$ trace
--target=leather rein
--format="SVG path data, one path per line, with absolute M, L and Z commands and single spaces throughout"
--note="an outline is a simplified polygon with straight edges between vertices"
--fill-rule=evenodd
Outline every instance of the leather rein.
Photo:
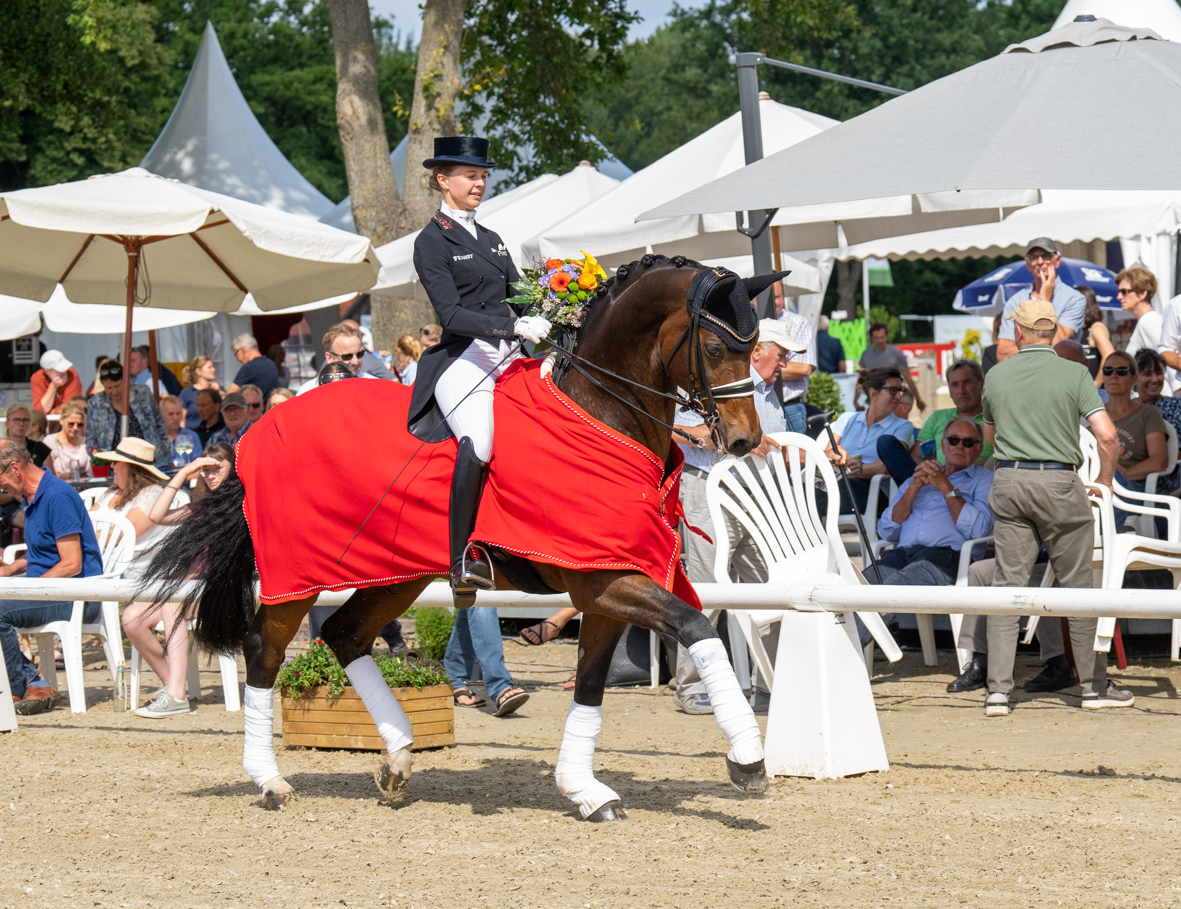
M 675 403 L 681 408 L 697 413 L 708 427 L 716 443 L 720 441 L 718 427 L 721 419 L 716 402 L 754 396 L 754 381 L 748 376 L 744 379 L 719 385 L 711 385 L 706 378 L 705 358 L 700 336 L 700 328 L 703 317 L 709 321 L 708 329 L 715 332 L 723 330 L 739 341 L 754 340 L 742 338 L 728 325 L 705 311 L 705 303 L 713 289 L 721 282 L 738 275 L 724 268 L 710 268 L 696 276 L 687 295 L 688 326 L 663 364 L 666 375 L 673 359 L 689 338 L 693 339 L 689 348 L 688 367 L 689 393 L 684 395 L 661 392 L 602 367 L 562 347 L 553 348 L 557 358 L 567 357 L 570 366 L 595 387 L 631 410 L 671 430 L 695 447 L 705 448 L 705 441 L 663 420 L 608 388 L 585 367 L 592 369 L 605 376 Z M 697 391 L 698 386 L 704 389 L 704 401 Z

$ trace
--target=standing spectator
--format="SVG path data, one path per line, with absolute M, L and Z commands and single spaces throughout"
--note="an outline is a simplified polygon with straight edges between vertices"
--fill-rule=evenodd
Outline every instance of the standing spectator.
M 175 468 L 185 465 L 197 458 L 202 448 L 200 439 L 196 432 L 184 426 L 185 410 L 179 399 L 171 394 L 161 398 L 159 406 L 171 452 L 170 463 Z M 182 440 L 188 442 L 193 448 L 183 454 L 177 450 L 177 442 Z
M 85 444 L 86 408 L 78 402 L 71 400 L 62 407 L 60 418 L 60 428 L 58 432 L 47 436 L 44 441 L 51 452 L 51 464 L 54 475 L 67 480 L 93 477 L 91 459 Z
M 444 669 L 452 681 L 454 703 L 461 707 L 481 707 L 486 701 L 473 693 L 465 684 L 475 674 L 475 666 L 479 663 L 486 691 L 496 704 L 495 715 L 499 717 L 509 716 L 529 699 L 529 695 L 515 685 L 504 663 L 498 616 L 494 608 L 469 608 L 455 611 L 455 620 L 443 661 Z
M 1117 291 L 1121 309 L 1136 318 L 1136 325 L 1126 348 L 1127 353 L 1135 357 L 1142 348 L 1156 352 L 1161 342 L 1163 316 L 1153 308 L 1152 300 L 1157 291 L 1157 282 L 1154 274 L 1146 268 L 1137 266 L 1122 270 L 1116 277 Z
M 225 429 L 225 424 L 221 414 L 222 396 L 218 390 L 211 387 L 198 390 L 196 397 L 196 402 L 199 418 L 199 424 L 193 430 L 197 435 L 203 448 L 208 446 L 213 436 Z
M 99 376 L 104 390 L 90 398 L 86 430 L 88 449 L 114 450 L 121 438 L 121 417 L 125 404 L 123 384 L 123 366 L 116 361 L 107 359 L 100 368 Z M 159 468 L 167 467 L 171 453 L 162 417 L 151 392 L 146 386 L 131 384 L 128 429 L 127 435 L 150 442 L 156 449 L 155 465 Z
M 43 442 L 31 437 L 30 432 L 33 424 L 32 411 L 27 405 L 18 402 L 8 406 L 5 413 L 6 421 L 5 426 L 6 438 L 24 444 L 29 452 L 35 466 L 41 468 L 52 452 Z
M 1143 347 L 1135 356 L 1137 372 L 1136 387 L 1139 403 L 1147 405 L 1151 405 L 1160 411 L 1161 415 L 1174 429 L 1181 439 L 1181 398 L 1162 396 L 1165 379 L 1165 367 L 1163 359 L 1154 349 Z M 1171 474 L 1158 478 L 1157 494 L 1166 494 L 1178 488 L 1178 472 L 1176 468 Z
M 995 519 L 996 587 L 1026 586 L 1042 544 L 1061 588 L 1092 588 L 1093 519 L 1087 494 L 1076 470 L 1084 461 L 1079 442 L 1079 419 L 1087 421 L 1098 443 L 1100 466 L 1097 482 L 1111 488 L 1119 447 L 1116 432 L 1086 368 L 1056 355 L 1051 345 L 1058 331 L 1058 314 L 1049 299 L 1025 299 L 1012 314 L 1017 355 L 1000 362 L 987 380 L 983 399 L 985 436 L 996 446 L 996 473 L 989 501 Z M 1070 619 L 1070 633 L 1085 709 L 1128 706 L 1135 700 L 1130 692 L 1118 689 L 1106 676 L 1106 654 L 1093 650 L 1097 619 Z M 1019 616 L 990 616 L 988 622 L 988 694 L 985 704 L 985 716 L 1009 715 Z
M 289 377 L 285 366 L 286 354 L 286 350 L 281 343 L 276 343 L 271 345 L 268 349 L 267 355 L 276 365 L 280 386 L 285 385 Z
M 879 322 L 870 327 L 871 346 L 862 353 L 860 363 L 863 370 L 887 367 L 895 368 L 914 396 L 920 412 L 926 410 L 926 405 L 918 391 L 911 375 L 905 354 L 898 348 L 888 343 L 889 330 L 886 324 Z
M 261 354 L 257 340 L 251 334 L 245 333 L 236 337 L 231 345 L 236 359 L 242 365 L 228 389 L 230 393 L 240 391 L 243 385 L 252 384 L 258 387 L 265 395 L 278 386 L 278 369 L 274 362 Z
M 442 332 L 441 325 L 432 323 L 420 329 L 419 338 L 421 344 L 424 350 L 440 343 Z
M 1075 289 L 1083 295 L 1086 302 L 1083 331 L 1080 337 L 1087 366 L 1097 386 L 1102 385 L 1103 380 L 1100 376 L 1100 371 L 1105 360 L 1115 349 L 1111 339 L 1109 330 L 1103 319 L 1103 314 L 1093 289 L 1086 285 L 1079 285 Z
M 383 359 L 374 352 L 373 347 L 372 335 L 368 330 L 352 319 L 345 319 L 339 324 L 351 328 L 357 332 L 361 339 L 363 356 L 358 369 L 375 377 L 397 382 L 398 378 L 389 368 Z
M 221 406 L 221 415 L 224 421 L 224 427 L 210 435 L 210 444 L 218 442 L 224 442 L 233 448 L 237 442 L 253 424 L 249 416 L 246 400 L 242 394 L 235 392 L 231 392 L 224 397 Z
M 82 393 L 81 381 L 71 362 L 57 349 L 46 350 L 40 359 L 40 369 L 33 373 L 30 379 L 33 406 L 47 414 L 55 414 L 60 412 L 64 403 L 73 397 Z
M 266 403 L 265 412 L 268 412 L 281 403 L 294 397 L 295 392 L 287 388 L 277 388 L 271 392 Z
M 423 352 L 423 348 L 419 341 L 412 335 L 406 334 L 399 338 L 394 352 L 398 365 L 399 379 L 403 385 L 411 385 L 415 381 L 418 362 Z
M 94 531 L 79 494 L 65 482 L 34 465 L 26 447 L 12 440 L 0 441 L 0 493 L 22 499 L 26 504 L 25 540 L 27 545 L 25 556 L 0 567 L 0 577 L 13 577 L 23 571 L 27 578 L 64 578 L 97 576 L 102 573 L 101 557 Z M 52 710 L 63 696 L 43 680 L 34 664 L 21 652 L 16 629 L 70 619 L 74 602 L 55 602 L 4 600 L 0 602 L 0 639 L 16 713 L 28 715 Z M 83 622 L 94 623 L 100 616 L 100 603 L 87 602 L 83 614 Z
M 1160 410 L 1130 397 L 1137 380 L 1135 360 L 1125 352 L 1117 351 L 1111 355 L 1103 369 L 1103 376 L 1109 397 L 1104 408 L 1114 424 L 1120 448 L 1116 469 L 1119 481 L 1126 488 L 1140 492 L 1145 492 L 1145 479 L 1149 473 L 1162 473 L 1167 465 L 1167 427 Z M 1129 514 L 1121 509 L 1115 508 L 1116 530 L 1121 531 Z
M 817 365 L 816 347 L 811 326 L 804 317 L 786 308 L 781 282 L 773 284 L 777 315 L 776 320 L 785 328 L 787 336 L 796 344 L 792 349 L 783 349 L 786 361 L 780 369 L 780 385 L 787 431 L 804 434 L 807 430 L 805 403 L 811 374 Z
M 216 381 L 216 368 L 211 359 L 205 356 L 199 356 L 194 358 L 186 369 L 187 373 L 186 380 L 191 383 L 181 391 L 178 396 L 186 411 L 186 427 L 195 430 L 203 421 L 198 411 L 196 398 L 199 391 L 209 388 L 221 392 L 220 386 Z
M 1002 320 L 1003 316 L 1003 312 L 998 312 L 994 319 L 992 329 L 992 336 L 993 342 L 983 350 L 981 360 L 982 372 L 986 376 L 990 369 L 994 367 L 998 361 L 998 344 Z
M 829 334 L 830 321 L 828 316 L 820 315 L 818 323 L 818 329 L 816 341 L 817 370 L 830 374 L 847 372 L 847 364 L 843 346 L 840 341 Z
M 263 395 L 261 391 L 257 386 L 251 385 L 246 385 L 241 388 L 240 393 L 245 401 L 247 417 L 250 423 L 256 422 L 262 416 L 264 408 L 263 401 Z
M 342 322 L 329 327 L 322 340 L 326 366 L 336 363 L 341 363 L 353 370 L 355 375 L 365 378 L 377 378 L 360 369 L 364 354 L 360 333 Z M 296 394 L 303 394 L 320 385 L 320 375 L 300 385 Z
M 150 348 L 147 344 L 132 349 L 129 360 L 133 383 L 143 385 L 151 389 L 152 385 L 151 373 Z M 157 362 L 157 394 L 161 397 L 166 394 L 179 394 L 182 389 L 179 381 L 167 366 Z
M 1023 302 L 1031 299 L 1050 302 L 1056 314 L 1056 333 L 1051 344 L 1067 339 L 1079 341 L 1086 340 L 1079 337 L 1085 323 L 1086 300 L 1082 294 L 1067 284 L 1057 280 L 1057 270 L 1061 263 L 1061 257 L 1055 242 L 1047 238 L 1037 238 L 1028 245 L 1025 257 L 1026 266 L 1033 276 L 1033 288 L 1017 291 L 1005 304 L 998 348 L 998 362 L 1015 355 L 1018 351 L 1012 315 Z

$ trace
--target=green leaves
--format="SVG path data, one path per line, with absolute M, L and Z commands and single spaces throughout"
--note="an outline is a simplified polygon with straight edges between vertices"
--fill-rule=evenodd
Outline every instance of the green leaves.
M 313 688 L 326 687 L 325 697 L 330 703 L 335 701 L 349 684 L 347 675 L 326 643 L 319 639 L 310 645 L 306 652 L 284 662 L 277 676 L 275 685 L 283 696 L 298 700 Z M 374 659 L 386 682 L 391 688 L 404 687 L 422 688 L 449 682 L 449 678 L 437 663 L 416 657 L 403 657 L 395 655 L 375 655 Z

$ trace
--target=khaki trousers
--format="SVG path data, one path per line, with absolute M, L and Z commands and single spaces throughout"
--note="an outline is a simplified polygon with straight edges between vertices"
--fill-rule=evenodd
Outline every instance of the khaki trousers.
M 988 653 L 987 626 L 990 617 L 985 615 L 964 615 L 957 643 L 958 648 L 981 654 Z M 1065 654 L 1060 623 L 1052 617 L 1039 622 L 1036 633 L 1040 648 L 1040 657 L 1043 662 Z M 968 586 L 993 586 L 996 566 L 996 559 L 984 559 L 971 564 L 968 573 Z M 1031 588 L 1041 586 L 1046 566 L 1046 562 L 1035 565 L 1028 584 Z
M 997 469 L 988 501 L 995 518 L 994 534 L 997 564 L 994 587 L 1018 587 L 1027 585 L 1040 547 L 1045 545 L 1059 588 L 1091 588 L 1093 584 L 1092 562 L 1094 531 L 1092 512 L 1081 480 L 1073 470 L 1028 470 L 1002 467 Z M 990 616 L 988 622 L 988 692 L 1009 694 L 1013 687 L 1013 667 L 1020 623 L 1019 616 Z M 1095 652 L 1093 645 L 1098 619 L 1069 619 L 1073 655 L 1084 693 L 1101 693 L 1106 687 L 1106 653 Z

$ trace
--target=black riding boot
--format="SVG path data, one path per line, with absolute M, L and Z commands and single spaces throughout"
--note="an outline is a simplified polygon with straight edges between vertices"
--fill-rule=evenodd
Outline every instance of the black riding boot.
M 463 437 L 459 443 L 450 496 L 449 531 L 451 566 L 449 576 L 456 608 L 466 608 L 474 605 L 477 590 L 495 590 L 491 569 L 480 550 L 469 548 L 467 544 L 475 527 L 479 504 L 487 473 L 487 466 L 476 456 L 471 438 Z

